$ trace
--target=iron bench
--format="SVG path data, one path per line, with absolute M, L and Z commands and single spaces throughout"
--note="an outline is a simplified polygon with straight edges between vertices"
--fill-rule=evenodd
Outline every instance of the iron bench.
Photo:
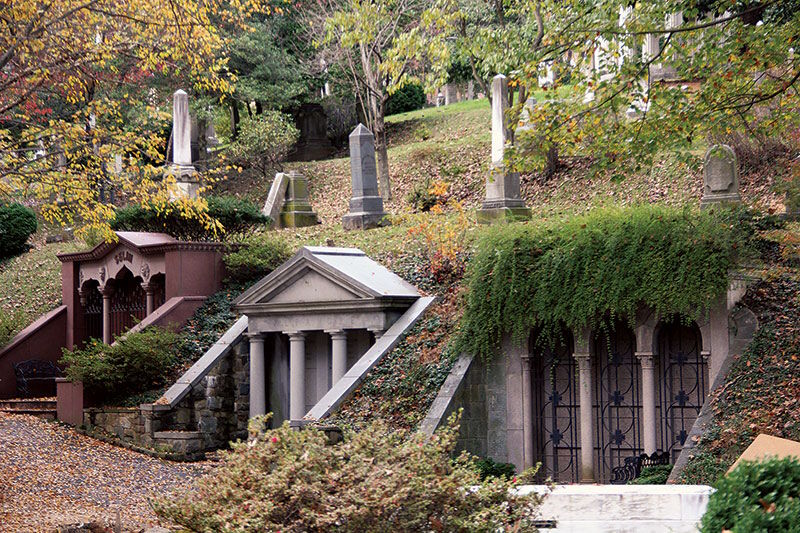
M 18 392 L 21 397 L 50 396 L 54 396 L 56 388 L 56 378 L 63 376 L 62 372 L 54 362 L 41 360 L 25 360 L 14 365 L 14 370 Z
M 637 478 L 641 473 L 643 468 L 653 466 L 666 465 L 670 465 L 670 456 L 669 452 L 655 452 L 649 455 L 643 453 L 637 456 L 626 458 L 623 465 L 612 469 L 612 476 L 609 484 L 625 484 L 632 480 Z

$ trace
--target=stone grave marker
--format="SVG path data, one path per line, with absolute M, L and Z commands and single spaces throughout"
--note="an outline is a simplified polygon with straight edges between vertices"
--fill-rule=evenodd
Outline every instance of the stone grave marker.
M 742 201 L 739 192 L 739 181 L 738 162 L 735 152 L 729 145 L 713 145 L 706 152 L 703 165 L 704 183 L 703 196 L 701 202 L 701 207 L 706 207 L 715 203 L 738 203 Z
M 520 182 L 518 173 L 506 170 L 504 162 L 505 146 L 508 139 L 505 116 L 508 106 L 508 87 L 507 78 L 500 73 L 492 79 L 492 143 L 490 172 L 486 182 L 486 195 L 478 215 L 478 223 L 491 223 L 499 221 L 531 218 L 530 210 L 525 205 L 520 193 Z
M 262 213 L 270 217 L 276 227 L 301 227 L 319 224 L 318 216 L 313 210 L 308 197 L 308 187 L 307 180 L 304 175 L 296 171 L 291 171 L 287 173 L 277 173 L 270 189 L 269 194 Z
M 168 172 L 175 177 L 180 194 L 193 198 L 197 198 L 200 185 L 197 173 L 192 163 L 192 134 L 191 117 L 189 112 L 188 95 L 184 90 L 177 90 L 173 96 L 173 115 L 172 164 Z
M 386 215 L 381 197 L 378 193 L 377 175 L 373 134 L 363 124 L 359 124 L 349 136 L 352 191 L 352 197 L 350 201 L 350 212 L 342 218 L 342 223 L 345 230 L 358 229 L 369 229 L 383 225 L 383 220 Z

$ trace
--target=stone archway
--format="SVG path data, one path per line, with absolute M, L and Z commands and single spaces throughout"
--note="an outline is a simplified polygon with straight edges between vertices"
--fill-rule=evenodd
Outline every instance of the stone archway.
M 111 289 L 111 306 L 110 310 L 111 334 L 114 338 L 122 334 L 147 316 L 146 299 L 146 294 L 142 284 L 142 278 L 134 275 L 127 267 L 123 267 L 114 278 L 107 280 L 105 289 Z
M 688 324 L 676 318 L 660 323 L 656 333 L 656 356 L 658 377 L 657 382 L 659 431 L 660 435 L 660 449 L 670 453 L 672 461 L 676 460 L 701 409 L 708 393 L 707 362 L 701 350 L 702 346 L 701 332 L 694 322 Z

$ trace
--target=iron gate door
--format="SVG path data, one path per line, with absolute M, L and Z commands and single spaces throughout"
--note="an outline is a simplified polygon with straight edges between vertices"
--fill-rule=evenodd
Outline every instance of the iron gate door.
M 567 342 L 561 344 L 556 350 L 546 349 L 533 349 L 532 390 L 534 422 L 533 434 L 534 438 L 534 461 L 542 464 L 537 474 L 537 480 L 542 481 L 548 478 L 561 483 L 573 483 L 579 481 L 579 394 L 576 376 L 577 368 L 572 353 L 571 336 L 565 335 Z
M 670 452 L 672 463 L 676 460 L 696 419 L 708 393 L 707 374 L 707 364 L 701 352 L 701 338 L 699 330 L 694 324 L 688 325 L 675 320 L 663 325 L 658 334 L 658 359 L 660 368 L 659 397 L 661 449 Z
M 625 459 L 644 453 L 641 438 L 641 386 L 639 366 L 635 356 L 635 336 L 628 326 L 619 322 L 608 335 L 603 334 L 595 338 L 593 357 L 593 380 L 595 432 L 595 450 L 597 479 L 601 482 L 610 482 L 612 468 L 624 465 Z

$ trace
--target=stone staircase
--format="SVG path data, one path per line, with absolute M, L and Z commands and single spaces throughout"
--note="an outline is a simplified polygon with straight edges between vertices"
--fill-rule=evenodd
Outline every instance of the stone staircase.
M 0 400 L 0 413 L 15 414 L 22 414 L 36 416 L 48 420 L 55 420 L 57 407 L 56 402 L 56 398 L 52 397 L 46 398 L 14 399 Z

